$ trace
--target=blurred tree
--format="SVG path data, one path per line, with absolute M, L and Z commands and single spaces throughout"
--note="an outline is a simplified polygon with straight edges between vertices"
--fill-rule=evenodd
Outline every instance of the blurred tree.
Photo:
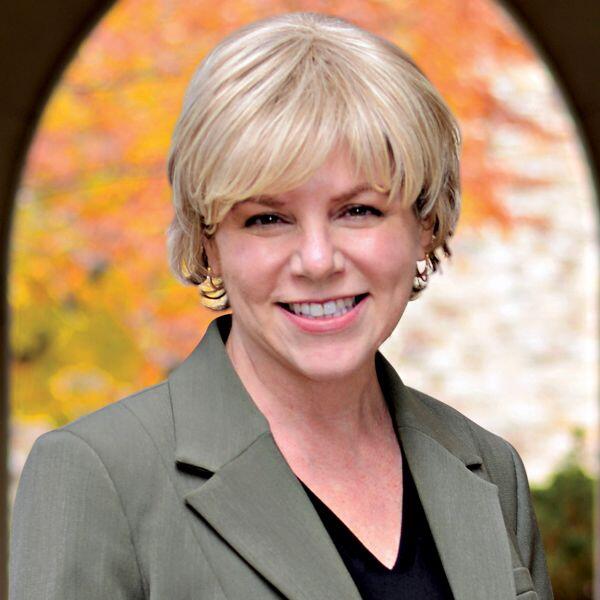
M 593 517 L 594 481 L 581 467 L 581 454 L 583 438 L 583 431 L 574 431 L 574 448 L 554 475 L 547 487 L 533 489 L 532 493 L 535 509 L 542 535 L 550 574 L 556 600 L 592 600 L 593 568 L 592 562 L 593 550 Z
M 546 113 L 527 112 L 510 100 L 497 81 L 537 61 L 533 53 L 507 16 L 490 0 L 229 0 L 218 2 L 171 0 L 121 0 L 99 25 L 79 51 L 51 99 L 32 147 L 18 202 L 14 233 L 11 287 L 13 370 L 12 411 L 19 419 L 41 415 L 60 424 L 159 379 L 191 349 L 212 315 L 199 307 L 195 293 L 177 284 L 167 271 L 164 234 L 171 215 L 165 163 L 170 137 L 185 87 L 198 61 L 221 37 L 245 23 L 276 13 L 305 10 L 338 14 L 391 39 L 410 52 L 441 91 L 460 120 L 465 138 L 463 161 L 464 199 L 463 224 L 478 224 L 489 221 L 508 229 L 524 218 L 511 213 L 501 200 L 506 185 L 543 185 L 547 180 L 507 166 L 494 154 L 498 127 L 510 127 L 513 134 L 548 141 L 560 136 Z

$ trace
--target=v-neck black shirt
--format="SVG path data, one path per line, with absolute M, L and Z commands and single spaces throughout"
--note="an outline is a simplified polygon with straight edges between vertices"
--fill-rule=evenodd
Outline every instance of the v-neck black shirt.
M 403 453 L 402 452 L 403 474 L 403 494 L 401 536 L 399 551 L 395 565 L 391 570 L 381 564 L 340 519 L 307 487 L 303 484 L 304 489 L 314 506 L 356 585 L 363 600 L 452 600 L 453 596 L 451 591 L 413 479 Z

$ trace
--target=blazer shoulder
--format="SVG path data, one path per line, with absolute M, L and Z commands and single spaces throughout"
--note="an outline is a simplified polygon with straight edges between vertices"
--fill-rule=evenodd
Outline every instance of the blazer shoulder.
M 104 463 L 107 468 L 122 461 L 122 457 L 126 456 L 130 464 L 137 461 L 147 460 L 147 454 L 138 450 L 144 447 L 153 452 L 162 451 L 174 447 L 173 421 L 167 382 L 165 381 L 144 389 L 82 417 L 56 430 L 47 433 L 38 441 L 43 443 L 42 438 L 51 438 L 67 432 L 78 438 L 92 448 Z
M 415 397 L 431 411 L 444 426 L 450 429 L 452 433 L 464 441 L 470 440 L 485 463 L 490 456 L 503 459 L 512 465 L 514 449 L 509 442 L 500 436 L 486 429 L 456 409 L 441 401 L 419 390 L 407 387 L 411 394 Z

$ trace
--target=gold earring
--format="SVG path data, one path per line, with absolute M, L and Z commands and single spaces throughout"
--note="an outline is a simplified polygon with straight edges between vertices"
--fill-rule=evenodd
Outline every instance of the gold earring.
M 207 268 L 207 275 L 202 283 L 199 284 L 199 289 L 201 298 L 201 303 L 206 307 L 213 310 L 225 310 L 228 306 L 228 298 L 224 287 L 222 277 L 214 276 L 210 265 Z
M 416 298 L 427 286 L 429 277 L 432 272 L 432 262 L 430 254 L 428 252 L 425 256 L 424 261 L 417 261 L 417 264 L 415 268 L 415 274 L 413 284 L 411 299 Z M 424 268 L 420 269 L 418 263 L 421 262 L 425 262 Z

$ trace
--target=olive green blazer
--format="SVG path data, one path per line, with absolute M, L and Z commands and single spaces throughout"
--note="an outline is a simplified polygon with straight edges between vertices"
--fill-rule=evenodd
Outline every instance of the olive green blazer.
M 207 600 L 360 600 L 359 593 L 306 494 L 276 446 L 267 423 L 246 393 L 227 356 L 221 333 L 231 324 L 228 315 L 212 323 L 198 347 L 165 381 L 37 439 L 21 477 L 13 513 L 10 551 L 9 592 L 10 600 L 98 600 L 102 599 Z M 552 595 L 523 465 L 512 447 L 447 406 L 404 385 L 388 362 L 378 353 L 377 368 L 381 387 L 395 405 L 398 432 L 454 596 L 458 600 L 548 600 Z

